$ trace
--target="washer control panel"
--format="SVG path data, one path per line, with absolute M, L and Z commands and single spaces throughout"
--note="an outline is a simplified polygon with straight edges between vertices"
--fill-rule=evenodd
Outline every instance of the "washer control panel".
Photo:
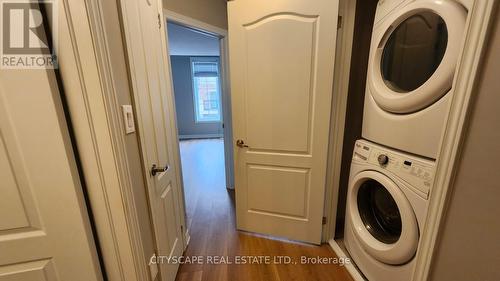
M 392 173 L 393 176 L 395 176 L 408 183 L 411 188 L 418 194 L 427 199 L 434 180 L 435 168 L 435 162 L 415 156 L 406 154 L 377 145 L 362 140 L 358 140 L 355 145 L 353 156 L 353 161 L 366 163 L 380 168 Z

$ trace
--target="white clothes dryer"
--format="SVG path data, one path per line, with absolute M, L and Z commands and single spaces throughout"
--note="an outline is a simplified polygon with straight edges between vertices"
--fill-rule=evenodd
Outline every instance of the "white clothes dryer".
M 462 48 L 467 11 L 459 2 L 452 0 L 429 0 L 401 1 L 387 0 L 377 8 L 377 16 L 373 31 L 367 77 L 362 136 L 370 141 L 414 154 L 436 159 L 450 106 L 450 99 L 453 93 L 452 85 L 457 64 Z
M 384 281 L 391 280 L 410 281 L 415 265 L 415 256 L 427 214 L 428 196 L 434 179 L 435 167 L 435 162 L 426 159 L 408 155 L 365 141 L 356 141 L 351 167 L 346 208 L 344 243 L 353 261 L 369 281 Z

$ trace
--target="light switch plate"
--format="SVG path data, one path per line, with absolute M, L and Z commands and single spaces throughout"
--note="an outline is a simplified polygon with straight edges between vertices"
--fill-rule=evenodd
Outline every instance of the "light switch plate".
M 134 133 L 135 131 L 135 124 L 132 106 L 130 105 L 122 105 L 123 118 L 124 122 L 125 133 L 128 134 Z

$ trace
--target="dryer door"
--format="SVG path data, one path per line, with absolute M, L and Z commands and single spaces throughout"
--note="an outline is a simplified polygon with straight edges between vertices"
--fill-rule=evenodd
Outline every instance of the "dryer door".
M 372 51 L 369 69 L 369 83 L 370 91 L 378 105 L 386 111 L 396 113 L 409 113 L 421 110 L 432 104 L 448 92 L 451 88 L 458 58 L 461 48 L 466 16 L 466 10 L 456 2 L 448 0 L 424 0 L 414 2 L 400 9 L 395 10 L 374 32 Z
M 386 176 L 378 172 L 372 171 L 364 171 L 355 176 L 351 181 L 349 189 L 348 200 L 348 209 L 350 222 L 353 230 L 358 240 L 365 250 L 374 258 L 384 263 L 396 265 L 405 263 L 412 259 L 416 251 L 419 237 L 418 232 L 418 224 L 412 207 L 404 194 L 396 184 Z

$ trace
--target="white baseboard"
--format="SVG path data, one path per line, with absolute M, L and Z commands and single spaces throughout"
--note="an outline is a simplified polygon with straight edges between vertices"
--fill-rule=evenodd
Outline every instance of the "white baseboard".
M 338 244 L 334 239 L 330 239 L 329 242 L 330 247 L 331 247 L 338 257 L 339 258 L 348 258 L 352 261 L 351 262 L 344 265 L 351 276 L 355 281 L 366 281 L 366 280 L 354 265 L 352 260 L 344 251 Z
M 179 135 L 179 139 L 181 140 L 196 139 L 200 139 L 217 138 L 223 138 L 223 134 L 197 134 L 195 135 Z

